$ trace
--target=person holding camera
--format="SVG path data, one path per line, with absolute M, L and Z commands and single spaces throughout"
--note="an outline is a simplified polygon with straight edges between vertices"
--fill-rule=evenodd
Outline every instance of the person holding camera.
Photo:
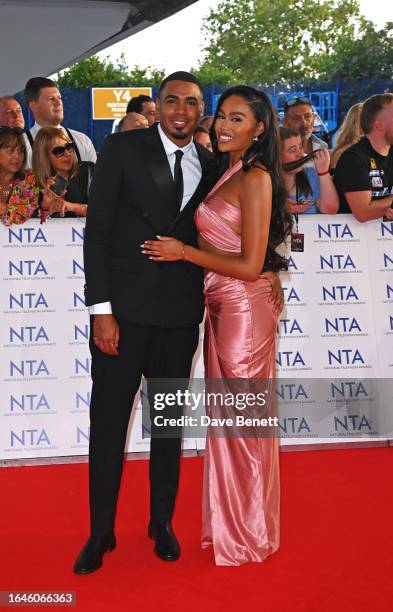
M 41 217 L 43 221 L 49 216 L 58 217 L 85 217 L 87 213 L 87 206 L 88 192 L 94 166 L 93 162 L 82 162 L 78 164 L 74 146 L 68 135 L 62 128 L 48 127 L 41 129 L 37 134 L 33 148 L 33 171 L 38 183 L 44 191 L 41 204 Z

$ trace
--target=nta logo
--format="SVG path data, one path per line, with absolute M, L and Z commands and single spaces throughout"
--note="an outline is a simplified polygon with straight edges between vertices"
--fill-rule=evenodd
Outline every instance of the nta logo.
M 360 326 L 355 317 L 336 317 L 331 320 L 325 317 L 325 330 L 327 333 L 331 332 L 352 333 L 353 331 L 358 332 L 362 331 Z
M 329 269 L 332 270 L 348 270 L 346 269 L 356 270 L 355 264 L 350 255 L 336 254 L 326 256 L 320 255 L 320 269 L 323 270 Z
M 37 394 L 23 394 L 18 397 L 10 395 L 10 412 L 19 411 L 32 411 L 30 412 L 39 411 L 42 409 L 50 410 L 50 406 L 44 394 L 39 395 Z
M 10 343 L 20 342 L 25 343 L 30 343 L 49 342 L 49 338 L 43 326 L 38 327 L 36 326 L 21 326 L 17 328 L 9 327 L 9 333 Z
M 12 310 L 19 309 L 33 309 L 33 310 L 41 308 L 48 309 L 48 304 L 46 299 L 42 293 L 29 293 L 25 292 L 27 293 L 11 294 L 9 296 L 9 308 Z
M 21 227 L 16 229 L 12 228 L 8 228 L 8 241 L 10 244 L 15 243 L 25 243 L 34 244 L 38 242 L 40 244 L 47 242 L 44 232 L 42 228 L 37 229 L 32 227 Z
M 276 385 L 276 392 L 277 396 L 283 400 L 298 400 L 299 398 L 303 400 L 308 399 L 308 396 L 302 384 L 288 383 L 284 384 Z
M 47 276 L 48 273 L 42 260 L 19 260 L 19 262 L 9 261 L 9 276 L 34 276 L 43 275 Z
M 20 376 L 19 375 L 24 377 L 27 376 L 35 377 L 39 376 L 43 374 L 49 377 L 49 371 L 46 365 L 44 360 L 26 359 L 27 360 L 22 360 L 18 363 L 16 363 L 11 360 L 9 364 L 10 377 Z
M 297 319 L 280 319 L 277 325 L 277 332 L 278 334 L 282 333 L 291 335 L 292 334 L 302 334 L 303 331 Z
M 369 421 L 365 415 L 359 415 L 355 414 L 353 415 L 346 415 L 343 417 L 334 416 L 334 421 L 335 431 L 360 431 L 364 430 L 371 431 L 371 426 Z
M 348 225 L 340 223 L 329 223 L 324 225 L 318 224 L 318 236 L 320 239 L 325 237 L 330 238 L 334 238 L 336 239 L 349 237 L 353 239 L 353 235 Z
M 339 349 L 335 352 L 328 350 L 328 355 L 329 365 L 333 365 L 337 364 L 342 365 L 355 365 L 359 363 L 364 364 L 364 360 L 359 350 L 355 349 Z
M 364 386 L 361 381 L 355 380 L 357 381 L 351 381 L 337 382 L 335 383 L 331 382 L 331 395 L 333 399 L 341 399 L 345 398 L 347 399 L 352 398 L 356 399 L 360 397 L 364 398 L 369 396 Z
M 331 300 L 334 301 L 346 301 L 357 300 L 359 299 L 355 290 L 352 285 L 334 285 L 330 288 L 323 286 L 322 287 L 323 301 L 327 302 Z
M 276 361 L 277 365 L 282 366 L 295 367 L 293 366 L 300 365 L 305 366 L 305 363 L 299 351 L 293 352 L 295 351 L 279 351 Z
M 10 444 L 12 448 L 17 446 L 24 447 L 36 447 L 42 445 L 50 445 L 51 442 L 44 428 L 43 430 L 36 429 L 23 429 L 18 433 L 14 431 L 10 430 Z

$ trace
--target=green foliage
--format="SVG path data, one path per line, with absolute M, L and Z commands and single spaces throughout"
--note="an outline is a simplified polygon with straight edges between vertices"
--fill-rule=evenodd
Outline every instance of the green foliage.
M 372 24 L 361 15 L 358 0 L 273 0 L 223 0 L 216 9 L 211 11 L 203 26 L 206 42 L 206 55 L 196 72 L 204 82 L 211 81 L 230 84 L 242 82 L 266 85 L 317 78 L 321 76 L 325 78 L 346 77 L 355 73 L 363 74 L 373 72 L 375 63 L 379 62 L 381 37 Z M 385 73 L 391 72 L 392 37 L 390 28 L 385 28 L 383 36 Z
M 145 68 L 135 66 L 130 70 L 126 63 L 123 53 L 115 64 L 108 57 L 101 59 L 97 56 L 93 56 L 89 58 L 82 60 L 57 75 L 57 84 L 62 87 L 85 88 L 91 87 L 148 86 L 159 85 L 164 77 L 164 71 L 149 66 Z
M 149 66 L 145 68 L 141 68 L 135 65 L 131 70 L 129 74 L 129 84 L 137 86 L 159 86 L 163 80 L 165 78 L 166 74 L 165 70 L 154 68 Z
M 389 22 L 380 31 L 376 30 L 372 24 L 368 24 L 365 30 L 359 38 L 348 38 L 340 41 L 332 55 L 326 57 L 321 63 L 321 77 L 332 79 L 374 79 L 393 78 L 393 22 Z
M 319 79 L 391 78 L 393 74 L 393 21 L 378 31 L 372 22 L 366 20 L 360 13 L 358 0 L 235 0 L 222 0 L 216 9 L 211 11 L 203 25 L 206 44 L 206 57 L 193 72 L 206 85 L 213 83 L 227 85 L 244 82 L 265 85 Z M 145 68 L 135 66 L 130 69 L 127 65 L 123 54 L 116 62 L 94 56 L 75 64 L 57 76 L 58 86 L 82 88 L 97 86 L 158 86 L 164 77 L 166 72 L 149 66 Z
M 198 68 L 191 71 L 200 81 L 204 87 L 213 83 L 219 85 L 229 85 L 235 82 L 231 70 L 224 67 L 214 65 L 206 63 L 202 65 Z

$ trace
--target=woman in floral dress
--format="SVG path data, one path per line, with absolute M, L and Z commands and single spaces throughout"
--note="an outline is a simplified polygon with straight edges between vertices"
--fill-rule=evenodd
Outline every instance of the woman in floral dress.
M 0 219 L 6 226 L 23 223 L 31 217 L 38 207 L 38 200 L 39 190 L 34 177 L 31 171 L 25 171 L 26 153 L 25 143 L 22 133 L 18 128 L 0 127 Z

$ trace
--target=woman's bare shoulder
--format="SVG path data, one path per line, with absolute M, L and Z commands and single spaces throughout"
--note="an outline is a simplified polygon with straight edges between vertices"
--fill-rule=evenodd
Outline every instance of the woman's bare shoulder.
M 271 185 L 271 178 L 270 173 L 262 163 L 256 161 L 247 171 L 243 173 L 243 181 L 245 186 L 254 186 Z
M 251 167 L 250 170 L 261 170 L 265 172 L 266 173 L 270 174 L 270 172 L 264 165 L 261 161 L 255 161 L 251 163 Z

